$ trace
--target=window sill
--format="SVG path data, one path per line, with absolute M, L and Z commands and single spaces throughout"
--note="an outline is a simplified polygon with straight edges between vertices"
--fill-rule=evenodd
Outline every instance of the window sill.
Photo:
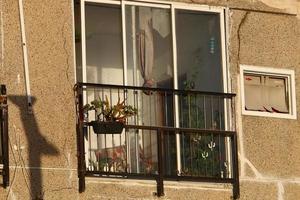
M 291 114 L 275 113 L 264 112 L 254 111 L 242 110 L 242 115 L 252 116 L 261 117 L 269 117 L 285 119 L 295 119 L 293 120 L 297 119 L 297 115 L 295 114 Z

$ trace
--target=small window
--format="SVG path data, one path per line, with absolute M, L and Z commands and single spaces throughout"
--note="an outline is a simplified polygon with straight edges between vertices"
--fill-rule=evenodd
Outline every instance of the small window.
M 289 118 L 296 119 L 296 109 L 295 90 L 294 71 L 292 70 L 257 67 L 242 65 L 241 68 L 242 92 L 242 98 L 243 114 L 248 115 L 264 116 L 269 117 Z

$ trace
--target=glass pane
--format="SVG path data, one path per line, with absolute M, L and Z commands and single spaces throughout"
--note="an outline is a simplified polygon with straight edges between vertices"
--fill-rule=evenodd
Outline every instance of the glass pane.
M 126 29 L 127 51 L 127 63 L 128 85 L 151 87 L 172 88 L 173 84 L 172 46 L 172 40 L 170 16 L 170 10 L 166 9 L 135 6 L 126 6 Z
M 194 89 L 202 91 L 223 92 L 223 84 L 221 48 L 220 29 L 220 25 L 219 14 L 182 10 L 176 10 L 176 25 L 178 69 L 178 83 L 179 89 Z
M 178 89 L 217 92 L 223 92 L 223 81 L 220 30 L 220 18 L 219 14 L 194 11 L 180 10 L 176 10 L 175 16 L 176 22 L 177 57 L 178 73 Z M 181 171 L 184 176 L 201 176 L 223 178 L 229 176 L 225 167 L 227 160 L 225 153 L 225 138 L 219 136 L 198 134 L 188 134 L 182 133 L 180 138 L 181 152 Z M 215 130 L 224 130 L 224 98 L 216 95 L 188 94 L 178 96 L 179 98 L 180 127 L 191 128 L 197 128 Z
M 268 95 L 268 101 L 269 105 L 267 106 L 271 107 L 272 111 L 275 112 L 284 113 L 288 113 L 289 108 L 288 107 L 288 94 L 286 90 L 287 88 L 287 82 L 286 78 L 274 77 L 270 77 L 267 79 L 266 88 L 267 92 L 266 92 Z
M 86 41 L 86 52 L 87 74 L 87 82 L 94 83 L 111 84 L 115 84 L 122 85 L 123 83 L 122 47 L 121 16 L 121 10 L 119 6 L 110 5 L 92 4 L 86 4 L 85 7 Z
M 76 58 L 76 78 L 77 82 L 82 82 L 82 52 L 81 29 L 81 17 L 80 4 L 76 4 L 78 3 L 74 4 L 74 14 L 75 32 L 75 40 Z
M 130 85 L 157 88 L 173 88 L 172 38 L 171 27 L 171 18 L 169 9 L 156 8 L 136 6 L 126 6 L 126 35 L 127 57 L 127 84 Z M 139 124 L 155 126 L 173 126 L 173 95 L 162 92 L 144 92 L 135 93 L 135 99 L 137 103 L 139 112 L 139 116 L 136 123 Z M 139 162 L 135 162 L 140 172 L 147 173 L 157 171 L 157 160 L 156 143 L 157 145 L 156 135 L 149 131 L 145 131 L 138 130 L 138 139 L 139 147 L 135 151 L 139 152 Z M 166 157 L 168 157 L 168 162 L 166 166 L 166 173 L 169 174 L 176 171 L 176 154 L 174 149 L 175 139 L 175 134 L 169 133 L 165 140 L 166 150 Z M 130 145 L 136 147 L 132 141 L 130 141 Z
M 244 76 L 244 80 L 245 98 L 245 109 L 248 110 L 265 111 L 264 106 L 267 106 L 265 105 L 264 104 L 264 93 L 263 86 L 264 84 L 261 76 L 253 75 L 249 74 L 245 74 Z
M 248 110 L 267 112 L 284 113 L 289 113 L 289 104 L 287 88 L 287 78 L 281 77 L 275 77 L 267 75 L 248 74 L 244 74 L 245 101 L 245 109 Z

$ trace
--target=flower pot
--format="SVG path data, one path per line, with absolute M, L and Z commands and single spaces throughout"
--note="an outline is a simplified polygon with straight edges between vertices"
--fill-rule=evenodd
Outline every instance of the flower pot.
M 92 121 L 88 124 L 91 125 L 93 128 L 94 133 L 99 134 L 121 134 L 123 130 L 124 126 L 124 123 L 120 122 L 110 122 L 96 121 Z

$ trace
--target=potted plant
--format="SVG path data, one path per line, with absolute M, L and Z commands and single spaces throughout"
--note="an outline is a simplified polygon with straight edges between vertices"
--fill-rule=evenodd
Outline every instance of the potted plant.
M 137 109 L 130 105 L 126 105 L 124 99 L 121 103 L 119 97 L 117 104 L 113 105 L 110 105 L 110 103 L 107 97 L 108 96 L 105 96 L 105 100 L 103 100 L 99 97 L 98 99 L 93 100 L 90 104 L 86 104 L 84 107 L 84 112 L 88 113 L 88 111 L 94 110 L 96 115 L 96 120 L 89 122 L 88 124 L 92 126 L 95 133 L 98 134 L 118 134 L 122 132 L 125 123 L 127 118 L 131 117 L 137 114 Z

